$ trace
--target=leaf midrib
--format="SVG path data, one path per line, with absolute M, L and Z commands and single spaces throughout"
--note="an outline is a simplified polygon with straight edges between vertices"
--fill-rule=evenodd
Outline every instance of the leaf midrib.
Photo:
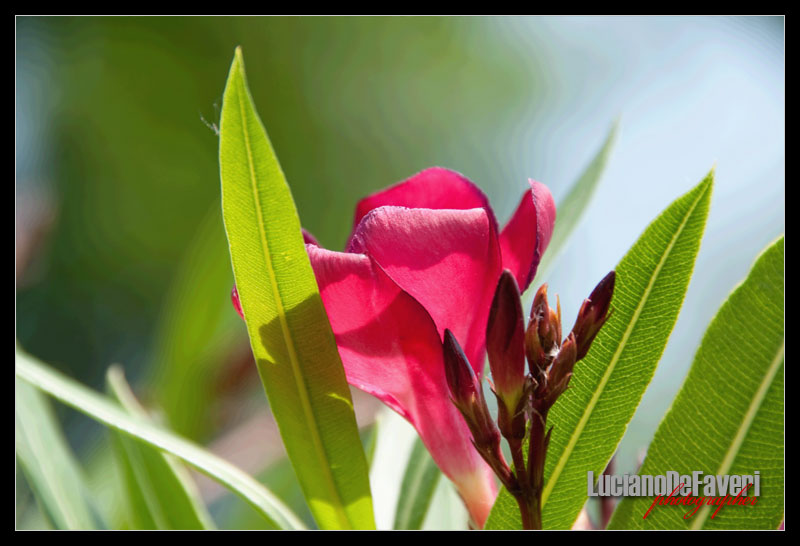
M 248 164 L 259 231 L 267 272 L 277 309 L 278 315 L 301 404 L 317 457 L 320 462 L 320 469 L 325 477 L 325 481 L 330 491 L 331 497 L 335 500 L 334 507 L 340 526 L 344 528 L 351 528 L 349 520 L 343 509 L 343 503 L 329 470 L 330 465 L 317 429 L 306 385 L 299 368 L 299 362 L 293 340 L 286 319 L 285 312 L 278 287 L 265 230 L 263 213 L 258 191 L 257 179 L 248 129 L 246 112 L 244 106 L 244 101 L 247 97 L 246 90 L 244 86 L 244 75 L 240 64 L 239 68 L 241 75 L 238 81 L 238 98 L 241 120 L 242 131 L 248 160 Z
M 651 276 L 650 280 L 629 324 L 599 384 L 582 415 L 566 446 L 542 492 L 542 507 L 546 503 L 590 417 L 622 353 L 654 286 L 663 266 L 699 202 L 705 195 L 708 190 L 708 185 L 697 197 L 685 215 L 678 229 L 671 239 L 662 257 Z
M 754 420 L 757 413 L 761 406 L 783 360 L 785 345 L 785 339 L 781 344 L 760 385 L 728 450 L 715 475 L 724 475 L 728 473 Z M 698 513 L 691 526 L 692 530 L 701 529 L 705 522 L 711 509 L 709 505 L 704 505 Z

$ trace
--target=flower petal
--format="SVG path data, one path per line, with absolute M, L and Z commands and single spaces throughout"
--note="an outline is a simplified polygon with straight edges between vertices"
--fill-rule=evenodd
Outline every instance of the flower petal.
M 476 521 L 482 525 L 495 498 L 496 490 L 491 471 L 470 443 L 470 433 L 462 417 L 449 399 L 446 383 L 441 341 L 434 322 L 424 308 L 389 277 L 374 260 L 363 254 L 333 252 L 308 244 L 307 250 L 336 340 L 349 383 L 376 396 L 406 418 L 416 429 L 437 464 L 456 485 Z
M 351 241 L 348 252 L 364 252 L 376 261 L 392 280 L 419 302 L 434 320 L 441 338 L 446 328 L 451 330 L 461 345 L 479 378 L 483 369 L 485 350 L 485 331 L 490 306 L 501 270 L 500 252 L 496 233 L 486 209 L 452 210 L 412 209 L 388 206 L 375 209 L 362 219 Z
M 515 213 L 500 234 L 500 244 L 502 252 L 503 267 L 513 273 L 519 286 L 520 292 L 524 292 L 533 280 L 542 256 L 550 241 L 554 227 L 556 214 L 555 204 L 548 188 L 543 184 L 530 179 L 531 190 L 525 193 Z
M 356 207 L 354 222 L 354 229 L 356 229 L 362 218 L 373 209 L 383 206 L 401 206 L 411 208 L 444 209 L 460 209 L 485 208 L 493 221 L 497 225 L 487 197 L 474 183 L 460 173 L 441 167 L 433 167 L 424 170 L 409 178 L 361 200 Z
M 316 246 L 320 246 L 320 245 L 316 238 L 309 232 L 304 228 L 301 228 L 302 233 L 304 240 L 305 244 L 311 244 Z

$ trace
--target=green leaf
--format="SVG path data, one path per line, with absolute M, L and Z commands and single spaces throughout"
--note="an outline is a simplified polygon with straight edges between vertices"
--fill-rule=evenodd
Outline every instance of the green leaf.
M 129 508 L 128 519 L 137 529 L 213 529 L 214 524 L 187 469 L 172 456 L 154 448 L 148 444 L 116 432 L 111 432 L 120 459 Z M 113 396 L 128 413 L 144 420 L 148 419 L 147 413 L 139 404 L 125 379 L 122 369 L 113 365 L 107 372 L 107 382 Z
M 464 503 L 451 481 L 445 477 L 439 480 L 432 497 L 422 528 L 424 530 L 467 530 L 469 526 L 469 516 Z
M 658 428 L 639 474 L 655 475 L 675 471 L 685 475 L 699 470 L 708 475 L 750 475 L 760 470 L 760 494 L 754 506 L 725 506 L 712 518 L 714 507 L 704 506 L 691 518 L 683 519 L 688 507 L 678 506 L 657 506 L 643 519 L 653 499 L 645 497 L 624 497 L 610 522 L 610 528 L 625 529 L 777 529 L 784 515 L 784 240 L 782 236 L 760 255 L 746 279 L 732 293 L 715 316 L 705 334 L 688 375 L 671 408 Z
M 224 218 L 229 242 L 234 274 L 257 366 L 288 454 L 315 519 L 322 529 L 373 529 L 375 525 L 365 456 L 360 442 L 349 390 L 335 341 L 305 248 L 299 220 L 290 191 L 262 124 L 256 112 L 246 83 L 241 49 L 237 48 L 224 94 L 221 123 L 220 156 Z
M 267 468 L 255 474 L 256 478 L 288 506 L 311 528 L 315 528 L 315 522 L 309 510 L 298 481 L 290 462 L 287 457 L 282 457 L 276 461 L 271 462 Z M 226 529 L 263 529 L 263 519 L 257 517 L 251 508 L 235 499 L 229 499 L 220 503 L 215 503 L 215 514 L 221 526 Z M 377 442 L 377 423 L 372 424 L 360 430 L 361 441 L 369 463 Z
M 124 435 L 112 432 L 110 435 L 111 453 L 116 467 L 120 485 L 118 497 L 123 508 L 119 512 L 117 524 L 125 529 L 144 530 L 167 529 L 166 518 L 157 518 L 161 513 L 153 514 L 148 504 L 147 492 L 151 494 L 150 504 L 156 505 L 155 494 L 151 491 L 139 486 L 136 468 L 142 469 L 144 464 L 139 455 L 134 449 L 130 449 L 133 453 L 128 452 L 131 445 L 123 442 Z M 126 438 L 130 443 L 134 442 Z
M 366 427 L 360 431 L 360 438 L 367 462 L 368 467 L 371 467 L 374 457 L 377 445 L 378 435 L 378 422 L 375 422 L 371 425 Z
M 288 459 L 283 456 L 263 470 L 255 474 L 257 479 L 288 506 L 311 528 L 315 528 L 315 522 L 308 508 L 299 484 Z M 222 528 L 242 530 L 256 530 L 265 529 L 263 519 L 258 517 L 250 507 L 231 497 L 223 500 L 215 502 L 215 515 Z
M 162 450 L 178 457 L 228 488 L 247 502 L 275 527 L 283 529 L 302 529 L 304 524 L 277 498 L 254 479 L 233 465 L 202 448 L 167 431 L 162 429 L 139 417 L 129 415 L 113 402 L 18 351 L 15 368 L 16 376 L 94 419 Z
M 545 467 L 545 486 L 542 493 L 543 525 L 546 529 L 570 529 L 587 499 L 586 481 L 588 470 L 599 476 L 612 456 L 650 381 L 676 321 L 690 278 L 705 226 L 713 182 L 713 170 L 700 184 L 674 202 L 652 222 L 616 268 L 615 292 L 611 304 L 612 314 L 596 338 L 589 353 L 576 367 L 569 388 L 550 411 L 548 423 L 553 429 Z M 521 528 L 518 508 L 510 495 L 503 490 L 491 513 L 486 528 Z
M 537 279 L 545 277 L 563 249 L 570 236 L 578 224 L 583 214 L 590 202 L 598 185 L 615 144 L 618 130 L 618 122 L 614 122 L 602 146 L 580 177 L 573 185 L 565 198 L 558 203 L 556 221 L 550 242 L 537 271 Z M 538 283 L 533 281 L 532 286 Z
M 20 379 L 15 378 L 15 440 L 17 457 L 27 480 L 35 494 L 43 511 L 57 529 L 94 529 L 98 528 L 84 494 L 85 488 L 80 469 L 69 448 L 48 402 L 39 391 Z M 18 351 L 17 359 L 21 358 Z
M 404 475 L 395 516 L 394 529 L 417 530 L 421 529 L 438 483 L 441 473 L 422 442 L 417 438 L 408 461 Z
M 378 426 L 376 444 L 370 468 L 370 479 L 372 487 L 376 522 L 378 529 L 392 529 L 399 500 L 402 479 L 401 470 L 405 468 L 414 444 L 418 437 L 418 433 L 410 423 L 396 412 L 384 405 L 376 412 L 375 421 Z

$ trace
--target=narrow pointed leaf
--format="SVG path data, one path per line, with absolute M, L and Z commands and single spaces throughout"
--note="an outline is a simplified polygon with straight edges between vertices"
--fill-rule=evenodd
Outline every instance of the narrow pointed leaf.
M 439 479 L 433 493 L 422 528 L 422 530 L 452 530 L 461 531 L 469 529 L 469 515 L 464 504 L 453 483 L 448 479 Z
M 129 510 L 128 519 L 138 529 L 205 529 L 214 528 L 213 522 L 187 469 L 172 456 L 145 443 L 112 430 L 113 441 L 120 457 Z M 144 420 L 150 419 L 145 410 L 139 405 L 125 379 L 121 368 L 113 365 L 107 372 L 107 382 L 112 395 L 128 413 Z
M 366 459 L 360 442 L 349 390 L 335 341 L 305 248 L 299 220 L 290 191 L 262 124 L 256 112 L 246 83 L 241 50 L 237 48 L 224 94 L 221 123 L 220 156 L 224 220 L 228 236 L 235 279 L 255 359 L 287 452 L 315 519 L 322 529 L 372 529 L 374 522 Z
M 784 239 L 783 236 L 760 255 L 744 282 L 735 289 L 713 319 L 696 354 L 692 367 L 671 408 L 657 430 L 640 473 L 654 475 L 675 471 L 685 475 L 700 470 L 706 475 L 753 475 L 754 470 L 760 472 L 760 493 L 754 506 L 725 506 L 712 518 L 716 506 L 704 506 L 692 517 L 684 520 L 684 514 L 691 510 L 683 506 L 657 506 L 643 519 L 653 501 L 653 497 L 624 497 L 615 512 L 609 527 L 617 529 L 777 529 L 784 514 Z
M 95 420 L 147 443 L 163 451 L 173 454 L 228 488 L 247 502 L 266 519 L 269 524 L 278 529 L 301 529 L 305 526 L 282 502 L 255 480 L 240 469 L 202 448 L 139 417 L 129 415 L 115 403 L 88 388 L 36 361 L 24 353 L 17 352 L 15 368 L 16 376 Z
M 378 422 L 375 422 L 371 425 L 361 430 L 360 435 L 362 446 L 364 450 L 368 467 L 371 467 L 376 449 L 378 436 Z
M 532 284 L 537 284 L 539 280 L 545 277 L 563 249 L 572 233 L 579 223 L 582 216 L 589 204 L 602 177 L 604 170 L 615 144 L 618 127 L 618 122 L 615 122 L 609 132 L 602 146 L 579 178 L 570 189 L 568 194 L 558 203 L 555 227 L 547 250 L 543 256 L 537 272 L 537 280 Z
M 700 184 L 674 202 L 651 223 L 616 268 L 616 284 L 611 304 L 612 314 L 595 339 L 587 356 L 576 365 L 570 386 L 550 411 L 548 423 L 553 429 L 545 467 L 545 486 L 542 493 L 543 525 L 545 529 L 570 529 L 587 499 L 586 480 L 588 470 L 599 476 L 612 456 L 650 381 L 675 323 L 689 283 L 708 213 L 713 179 L 712 171 Z M 516 502 L 503 490 L 494 506 L 486 528 L 521 528 Z
M 166 519 L 158 519 L 160 511 L 155 515 L 148 504 L 156 505 L 155 496 L 149 487 L 149 483 L 139 486 L 136 468 L 141 469 L 144 465 L 140 458 L 137 450 L 125 448 L 133 446 L 133 441 L 123 435 L 112 430 L 110 434 L 110 451 L 119 479 L 119 494 L 120 504 L 118 524 L 124 529 L 141 530 L 167 529 Z
M 24 473 L 46 516 L 57 529 L 96 529 L 97 525 L 84 495 L 85 489 L 81 471 L 68 446 L 48 401 L 37 389 L 16 377 L 15 382 L 15 440 L 17 457 Z
M 421 529 L 435 492 L 441 473 L 422 442 L 417 438 L 406 466 L 395 516 L 394 529 L 403 530 L 417 530 Z

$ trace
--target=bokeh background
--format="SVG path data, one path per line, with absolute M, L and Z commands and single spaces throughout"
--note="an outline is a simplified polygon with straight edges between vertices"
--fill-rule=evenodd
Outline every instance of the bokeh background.
M 633 471 L 686 374 L 706 325 L 762 248 L 785 230 L 785 109 L 784 22 L 782 17 L 717 18 L 559 17 L 505 18 L 70 18 L 19 17 L 16 22 L 16 336 L 27 351 L 82 382 L 102 390 L 107 365 L 121 362 L 138 396 L 183 435 L 208 445 L 264 479 L 302 506 L 285 463 L 249 353 L 244 327 L 230 306 L 231 269 L 220 215 L 216 125 L 226 76 L 236 44 L 243 47 L 252 95 L 290 183 L 303 224 L 328 248 L 341 249 L 350 230 L 355 202 L 365 195 L 435 164 L 464 172 L 486 191 L 501 223 L 509 217 L 530 176 L 546 183 L 559 201 L 598 150 L 616 119 L 620 122 L 617 142 L 591 206 L 552 268 L 536 279 L 560 295 L 566 323 L 601 277 L 617 263 L 647 225 L 670 202 L 696 184 L 716 164 L 716 180 L 706 232 L 681 314 L 653 381 L 621 445 L 616 472 Z M 70 442 L 100 496 L 111 468 L 103 429 L 63 407 L 57 408 Z M 210 484 L 203 485 L 215 516 L 231 526 L 248 525 L 247 513 Z M 17 523 L 20 527 L 43 525 L 23 478 L 17 478 Z M 372 420 L 376 406 L 361 397 L 363 425 Z

